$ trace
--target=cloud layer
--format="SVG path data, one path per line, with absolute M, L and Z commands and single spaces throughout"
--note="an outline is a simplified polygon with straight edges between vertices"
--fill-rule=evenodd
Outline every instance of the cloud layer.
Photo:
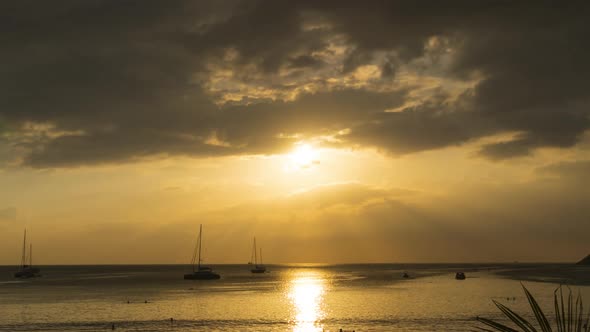
M 507 1 L 455 1 L 442 3 L 423 1 L 243 1 L 200 2 L 186 1 L 99 1 L 81 2 L 64 0 L 48 2 L 7 1 L 0 4 L 0 35 L 3 45 L 0 64 L 0 147 L 2 163 L 44 168 L 113 163 L 171 155 L 208 156 L 279 153 L 289 149 L 296 140 L 331 136 L 330 144 L 374 148 L 394 154 L 404 154 L 456 145 L 494 135 L 513 133 L 510 140 L 485 143 L 478 154 L 492 160 L 502 160 L 531 154 L 543 147 L 568 148 L 577 144 L 581 136 L 590 126 L 589 96 L 584 83 L 590 72 L 590 48 L 584 39 L 590 34 L 587 19 L 590 7 L 586 2 L 550 3 L 518 3 Z

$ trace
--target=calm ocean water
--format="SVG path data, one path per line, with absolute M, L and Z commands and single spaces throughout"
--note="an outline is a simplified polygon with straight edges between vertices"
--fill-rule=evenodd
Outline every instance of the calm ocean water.
M 538 267 L 489 265 L 412 265 L 381 264 L 375 265 L 303 266 L 269 266 L 270 273 L 253 276 L 245 265 L 212 266 L 223 278 L 215 281 L 183 281 L 183 273 L 188 270 L 188 266 L 54 266 L 42 267 L 43 278 L 22 281 L 11 278 L 14 267 L 0 266 L 0 331 L 108 331 L 114 322 L 117 331 L 337 331 L 341 328 L 347 331 L 472 331 L 478 324 L 473 317 L 501 318 L 491 300 L 499 300 L 528 315 L 528 309 L 519 281 L 496 273 L 501 270 L 516 269 L 523 276 L 537 273 L 544 282 L 526 281 L 526 285 L 549 311 L 552 307 L 552 296 L 557 284 Z M 468 278 L 463 281 L 454 280 L 455 271 L 465 271 Z M 590 295 L 590 286 L 575 286 L 584 294 Z M 411 279 L 402 279 L 404 270 L 411 275 Z

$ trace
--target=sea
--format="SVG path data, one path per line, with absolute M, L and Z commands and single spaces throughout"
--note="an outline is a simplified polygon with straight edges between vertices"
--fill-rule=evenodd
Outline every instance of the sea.
M 474 319 L 478 316 L 506 322 L 493 301 L 503 303 L 526 317 L 533 317 L 522 287 L 526 286 L 549 315 L 553 313 L 553 293 L 562 284 L 568 284 L 575 295 L 579 293 L 590 301 L 589 268 L 566 264 L 371 264 L 337 265 L 296 264 L 292 265 L 268 265 L 268 273 L 252 274 L 247 265 L 210 265 L 222 278 L 218 280 L 184 280 L 183 276 L 191 267 L 181 265 L 41 266 L 42 277 L 18 281 L 11 276 L 17 267 L 0 266 L 0 331 L 151 331 L 313 331 L 472 331 L 484 326 Z M 455 274 L 460 271 L 466 274 L 466 280 L 455 280 Z

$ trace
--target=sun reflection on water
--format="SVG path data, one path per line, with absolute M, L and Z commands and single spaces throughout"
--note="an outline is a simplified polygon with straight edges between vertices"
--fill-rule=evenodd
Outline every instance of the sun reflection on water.
M 294 314 L 293 321 L 295 324 L 293 332 L 323 331 L 320 322 L 324 315 L 322 308 L 323 296 L 325 291 L 324 280 L 319 272 L 311 271 L 298 271 L 294 276 L 291 282 L 291 286 L 288 296 L 294 307 Z

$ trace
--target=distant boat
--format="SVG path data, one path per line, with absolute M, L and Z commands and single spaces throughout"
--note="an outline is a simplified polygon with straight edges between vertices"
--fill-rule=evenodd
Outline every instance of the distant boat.
M 25 228 L 24 235 L 22 253 L 21 262 L 19 271 L 15 272 L 14 275 L 15 278 L 29 278 L 40 277 L 40 269 L 33 267 L 32 260 L 32 244 L 30 244 L 29 252 L 27 257 L 26 246 L 26 230 Z
M 408 279 L 411 277 L 407 274 L 409 273 L 404 272 L 402 276 L 403 278 Z
M 192 273 L 185 274 L 183 279 L 192 280 L 209 280 L 220 279 L 220 275 L 212 271 L 210 267 L 201 266 L 201 255 L 202 233 L 202 225 L 200 225 L 198 240 L 197 244 L 193 253 L 191 262 L 192 268 Z
M 259 265 L 258 258 L 256 244 L 256 238 L 254 238 L 253 245 L 252 255 L 254 267 L 251 270 L 252 273 L 262 273 L 266 272 L 266 267 L 263 265 L 262 260 L 262 249 L 260 249 L 260 263 Z M 252 261 L 248 264 L 252 264 Z
M 455 276 L 455 279 L 459 280 L 463 280 L 467 278 L 466 277 L 464 273 L 462 272 L 457 272 Z

